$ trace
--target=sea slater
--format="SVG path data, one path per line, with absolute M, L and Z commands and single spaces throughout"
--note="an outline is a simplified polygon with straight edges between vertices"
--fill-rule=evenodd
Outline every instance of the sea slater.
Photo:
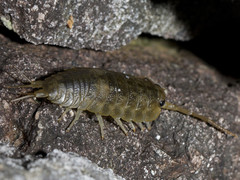
M 60 121 L 64 115 L 72 109 L 77 109 L 74 120 L 70 124 L 66 130 L 69 131 L 74 124 L 79 118 L 83 110 L 86 110 L 95 113 L 99 123 L 102 137 L 104 139 L 104 125 L 102 116 L 111 116 L 126 135 L 128 133 L 121 120 L 127 121 L 129 125 L 135 132 L 135 127 L 133 123 L 135 123 L 143 130 L 145 124 L 149 130 L 151 127 L 151 122 L 157 119 L 162 109 L 166 109 L 172 111 L 177 111 L 183 114 L 197 118 L 209 124 L 218 130 L 226 134 L 236 137 L 239 137 L 237 135 L 225 129 L 206 117 L 190 111 L 186 109 L 166 101 L 166 95 L 163 88 L 146 78 L 141 78 L 121 73 L 95 68 L 73 68 L 55 74 L 43 80 L 33 81 L 28 85 L 17 86 L 20 87 L 30 87 L 36 89 L 36 90 L 23 97 L 18 98 L 12 101 L 17 101 L 23 99 L 32 97 L 41 98 L 46 98 L 51 102 L 66 108 L 66 109 L 59 119 Z

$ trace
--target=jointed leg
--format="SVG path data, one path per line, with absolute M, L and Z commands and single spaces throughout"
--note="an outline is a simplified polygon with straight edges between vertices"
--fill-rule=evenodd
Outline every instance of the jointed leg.
M 141 131 L 144 131 L 145 129 L 145 128 L 142 123 L 143 122 L 137 122 L 139 123 L 135 123 L 140 127 Z
M 147 124 L 147 129 L 150 130 L 151 130 L 151 122 L 145 122 L 146 126 Z
M 72 109 L 70 108 L 66 108 L 65 110 L 60 117 L 59 116 L 58 122 L 60 122 L 66 114 L 67 113 Z
M 81 109 L 77 109 L 77 111 L 74 119 L 67 128 L 66 131 L 67 132 L 69 132 L 72 127 L 79 118 L 82 113 L 82 110 Z
M 126 135 L 128 135 L 127 131 L 123 125 L 120 119 L 121 118 L 116 118 L 114 119 L 123 131 L 125 134 Z
M 96 116 L 100 126 L 101 136 L 103 140 L 104 138 L 104 125 L 103 120 L 101 115 L 97 114 L 96 115 Z
M 131 120 L 129 123 L 128 123 L 130 127 L 133 131 L 134 133 L 136 130 L 136 129 L 133 123 L 132 122 Z

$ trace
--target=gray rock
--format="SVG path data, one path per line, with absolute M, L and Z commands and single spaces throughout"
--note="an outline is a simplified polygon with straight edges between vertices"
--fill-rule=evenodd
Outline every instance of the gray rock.
M 20 159 L 16 159 L 8 157 L 4 157 L 0 158 L 0 179 L 2 180 L 6 179 L 11 180 L 49 180 L 47 179 L 56 180 L 75 180 L 79 179 L 84 180 L 124 180 L 124 178 L 114 174 L 111 169 L 104 169 L 99 167 L 86 158 L 80 156 L 75 153 L 65 153 L 59 150 L 54 149 L 52 153 L 51 151 L 45 158 L 37 158 L 29 155 L 24 157 Z M 0 154 L 8 155 L 10 154 L 5 152 L 13 152 L 14 150 L 13 148 L 6 145 L 0 145 Z
M 48 1 L 42 0 L 38 1 L 30 0 L 26 2 L 14 0 L 12 1 L 6 0 L 2 0 L 0 6 L 0 18 L 4 26 L 15 32 L 22 38 L 29 42 L 36 44 L 48 44 L 69 47 L 74 49 L 87 48 L 106 51 L 116 49 L 128 43 L 142 33 L 150 33 L 150 34 L 178 40 L 188 40 L 192 38 L 195 30 L 203 25 L 202 19 L 206 19 L 210 16 L 208 12 L 202 13 L 203 8 L 205 8 L 206 3 L 200 3 L 196 8 L 193 2 L 187 5 L 177 1 L 161 2 L 145 0 L 141 1 L 132 0 L 126 1 L 111 0 L 109 1 L 72 0 L 60 1 Z M 198 18 L 201 12 L 201 19 Z M 195 7 L 194 13 L 191 12 Z M 179 14 L 179 9 L 181 13 Z

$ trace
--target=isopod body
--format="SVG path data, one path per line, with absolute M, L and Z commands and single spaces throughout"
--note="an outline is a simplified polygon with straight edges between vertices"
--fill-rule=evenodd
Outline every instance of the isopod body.
M 142 130 L 144 128 L 142 123 L 144 122 L 150 130 L 150 122 L 156 120 L 160 113 L 162 108 L 175 111 L 195 117 L 210 124 L 220 131 L 233 136 L 238 136 L 217 125 L 211 120 L 207 118 L 165 101 L 165 93 L 163 88 L 146 78 L 139 78 L 129 75 L 117 72 L 94 68 L 73 68 L 53 75 L 43 80 L 34 81 L 30 84 L 21 86 L 22 87 L 29 87 L 39 89 L 28 95 L 15 100 L 18 100 L 30 97 L 45 98 L 54 103 L 66 108 L 60 119 L 69 111 L 72 109 L 77 109 L 77 111 L 74 119 L 69 126 L 67 132 L 79 118 L 82 111 L 86 110 L 95 113 L 99 122 L 102 138 L 104 137 L 104 126 L 102 116 L 111 116 L 125 133 L 128 134 L 121 120 L 127 121 L 132 129 L 135 130 L 133 122 L 139 125 Z

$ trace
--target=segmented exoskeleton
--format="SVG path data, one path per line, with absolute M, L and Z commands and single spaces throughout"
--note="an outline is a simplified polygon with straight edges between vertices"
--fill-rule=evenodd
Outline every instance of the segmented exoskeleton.
M 151 127 L 151 122 L 157 119 L 162 109 L 165 109 L 182 113 L 199 119 L 209 124 L 224 133 L 237 137 L 237 135 L 221 127 L 209 119 L 188 110 L 165 101 L 166 96 L 163 88 L 146 78 L 139 78 L 129 75 L 117 72 L 94 68 L 73 68 L 53 75 L 43 80 L 33 81 L 28 85 L 18 86 L 21 87 L 29 87 L 39 89 L 32 93 L 14 100 L 15 101 L 31 97 L 42 98 L 46 98 L 53 103 L 58 104 L 66 109 L 59 119 L 60 121 L 64 115 L 72 109 L 77 109 L 74 119 L 68 127 L 67 130 L 68 132 L 74 124 L 79 118 L 83 110 L 86 110 L 95 113 L 99 122 L 102 139 L 104 136 L 104 125 L 102 116 L 111 116 L 127 136 L 127 132 L 121 120 L 127 121 L 132 129 L 135 131 L 134 121 L 143 131 L 144 127 L 143 122 L 149 130 Z

